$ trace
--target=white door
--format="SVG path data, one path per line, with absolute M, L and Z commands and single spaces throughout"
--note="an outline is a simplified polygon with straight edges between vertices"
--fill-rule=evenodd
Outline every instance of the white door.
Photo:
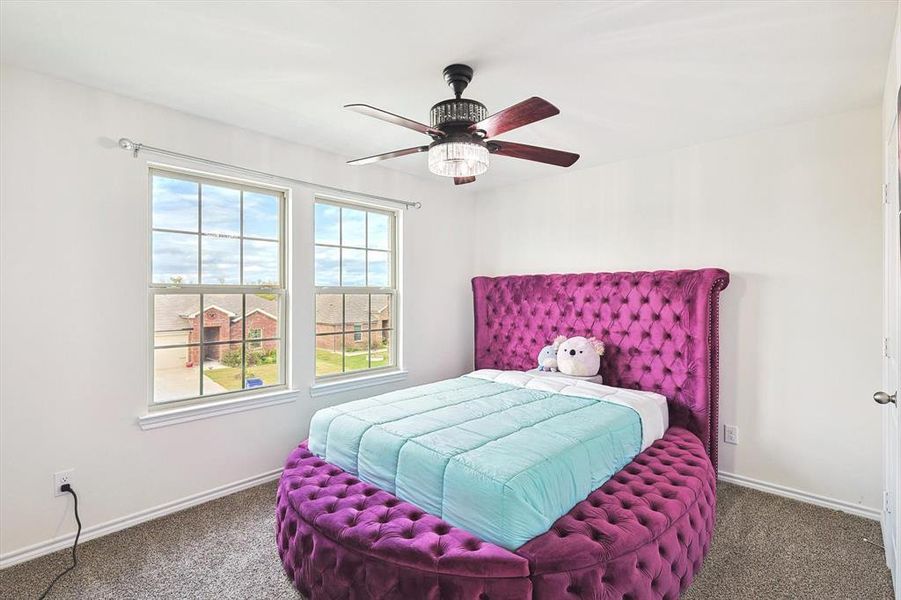
M 901 466 L 901 442 L 899 438 L 901 414 L 897 402 L 899 385 L 901 381 L 901 361 L 898 356 L 901 349 L 901 234 L 901 210 L 899 206 L 899 178 L 901 174 L 901 157 L 899 153 L 899 130 L 898 115 L 901 111 L 901 95 L 898 109 L 886 150 L 884 201 L 884 294 L 882 390 L 873 396 L 883 406 L 885 466 L 883 519 L 882 526 L 887 561 L 895 580 L 896 600 L 901 600 L 901 513 L 898 503 L 901 498 L 901 478 L 898 473 Z

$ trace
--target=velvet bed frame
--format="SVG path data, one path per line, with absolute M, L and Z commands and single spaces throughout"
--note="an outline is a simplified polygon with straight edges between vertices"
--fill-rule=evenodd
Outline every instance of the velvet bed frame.
M 601 598 L 615 600 L 675 599 L 688 587 L 706 555 L 715 521 L 718 391 L 718 295 L 729 283 L 729 273 L 719 269 L 517 276 L 473 278 L 476 368 L 532 369 L 539 350 L 557 335 L 595 335 L 608 346 L 600 368 L 606 384 L 660 392 L 669 399 L 670 427 L 664 436 L 542 534 L 513 551 L 489 544 L 311 454 L 304 442 L 289 455 L 277 492 L 276 533 L 279 554 L 287 574 L 297 589 L 311 600 L 346 598 L 502 600 Z

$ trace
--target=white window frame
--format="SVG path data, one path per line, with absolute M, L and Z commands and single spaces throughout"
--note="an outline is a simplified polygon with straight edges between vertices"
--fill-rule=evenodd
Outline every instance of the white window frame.
M 313 331 L 313 349 L 312 372 L 314 384 L 311 391 L 313 396 L 398 380 L 406 375 L 401 363 L 401 299 L 400 263 L 401 257 L 401 245 L 400 234 L 401 214 L 400 210 L 350 199 L 316 194 L 314 198 L 314 215 L 316 204 L 324 204 L 381 214 L 388 216 L 390 225 L 389 242 L 390 263 L 389 267 L 390 287 L 370 286 L 315 286 L 315 267 L 314 263 Z M 316 310 L 316 297 L 321 294 L 351 294 L 388 295 L 392 298 L 389 307 L 391 326 L 389 330 L 389 365 L 352 371 L 321 375 L 316 375 L 316 342 L 319 337 L 334 335 L 343 338 L 354 333 L 345 330 L 342 304 L 342 327 L 337 334 L 317 334 L 315 330 Z M 340 233 L 338 245 L 316 243 L 314 232 L 312 245 L 314 253 L 317 246 L 366 250 L 368 245 L 368 225 L 366 231 L 367 240 L 363 248 L 355 246 L 343 246 Z M 371 336 L 371 322 L 363 333 Z
M 289 386 L 290 347 L 288 318 L 289 284 L 287 280 L 289 253 L 287 230 L 290 189 L 247 180 L 156 163 L 148 163 L 148 206 L 149 214 L 147 279 L 149 287 L 148 371 L 149 375 L 148 398 L 148 415 L 140 418 L 139 423 L 145 429 L 202 418 L 192 410 L 223 407 L 209 415 L 226 414 L 240 410 L 235 403 L 239 402 L 250 408 L 293 401 L 296 397 L 296 392 L 287 393 Z M 153 282 L 153 232 L 162 230 L 153 227 L 153 179 L 154 175 L 237 189 L 243 192 L 256 192 L 279 196 L 279 286 L 266 285 L 178 284 Z M 279 297 L 277 338 L 260 338 L 259 342 L 279 340 L 278 362 L 279 384 L 203 395 L 202 359 L 203 351 L 203 314 L 208 307 L 203 307 L 203 294 L 257 294 L 274 294 Z M 199 396 L 159 401 L 155 399 L 154 380 L 155 342 L 155 325 L 154 320 L 155 298 L 159 294 L 186 294 L 199 296 L 200 342 L 165 346 L 165 348 L 199 347 L 201 355 Z M 198 220 L 198 281 L 202 280 L 202 235 L 199 230 L 203 223 Z M 246 330 L 246 306 L 242 306 L 242 339 L 233 343 L 242 345 L 250 343 Z M 198 218 L 202 220 L 202 198 L 198 198 Z M 243 236 L 243 207 L 241 214 L 241 239 L 256 239 Z M 246 359 L 242 364 L 242 382 L 246 366 Z M 239 264 L 243 271 L 243 259 Z

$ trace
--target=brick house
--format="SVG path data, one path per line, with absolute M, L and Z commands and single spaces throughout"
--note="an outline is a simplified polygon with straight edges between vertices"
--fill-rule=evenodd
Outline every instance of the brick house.
M 155 297 L 155 313 L 154 336 L 156 345 L 197 344 L 202 339 L 208 345 L 204 346 L 204 361 L 218 361 L 225 352 L 234 349 L 239 349 L 243 334 L 242 300 L 240 295 L 215 295 L 205 297 L 205 309 L 203 313 L 203 329 L 201 333 L 201 321 L 197 295 L 188 294 L 184 295 L 161 295 Z M 277 301 L 271 297 L 247 294 L 246 299 L 246 337 L 249 351 L 257 350 L 266 351 L 279 347 L 276 340 L 253 342 L 252 339 L 273 338 L 279 336 Z M 171 354 L 163 359 L 174 364 L 166 364 L 165 367 L 191 366 L 199 362 L 200 347 L 185 348 L 183 354 Z M 234 342 L 216 344 L 216 342 Z
M 248 310 L 245 326 L 241 316 L 217 305 L 206 306 L 203 316 L 203 335 L 204 347 L 204 360 L 219 360 L 224 352 L 233 349 L 240 349 L 239 344 L 212 344 L 216 342 L 231 341 L 241 341 L 243 334 L 242 328 L 246 326 L 246 337 L 248 341 L 248 351 L 257 350 L 267 351 L 278 347 L 278 342 L 274 340 L 255 342 L 249 340 L 279 337 L 278 321 L 276 316 L 260 308 Z M 201 320 L 198 311 L 184 317 L 192 324 L 188 339 L 188 343 L 198 343 L 201 338 Z M 188 361 L 197 362 L 200 348 L 191 348 Z
M 341 335 L 321 335 L 325 334 L 339 334 L 343 333 L 345 350 L 354 351 L 364 350 L 368 342 L 372 348 L 379 348 L 388 343 L 390 332 L 385 330 L 391 327 L 390 318 L 390 297 L 386 295 L 372 295 L 372 306 L 367 295 L 351 295 L 343 296 L 345 300 L 342 308 L 342 295 L 319 295 L 316 299 L 316 347 L 340 353 L 342 344 Z

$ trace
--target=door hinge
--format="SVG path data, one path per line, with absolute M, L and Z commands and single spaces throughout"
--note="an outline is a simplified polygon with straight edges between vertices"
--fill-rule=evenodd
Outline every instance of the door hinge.
M 882 341 L 882 353 L 884 358 L 888 358 L 890 357 L 889 350 L 889 338 L 885 337 L 884 337 Z
M 888 183 L 884 183 L 882 187 L 882 204 L 887 206 L 888 202 L 888 191 L 889 185 Z

